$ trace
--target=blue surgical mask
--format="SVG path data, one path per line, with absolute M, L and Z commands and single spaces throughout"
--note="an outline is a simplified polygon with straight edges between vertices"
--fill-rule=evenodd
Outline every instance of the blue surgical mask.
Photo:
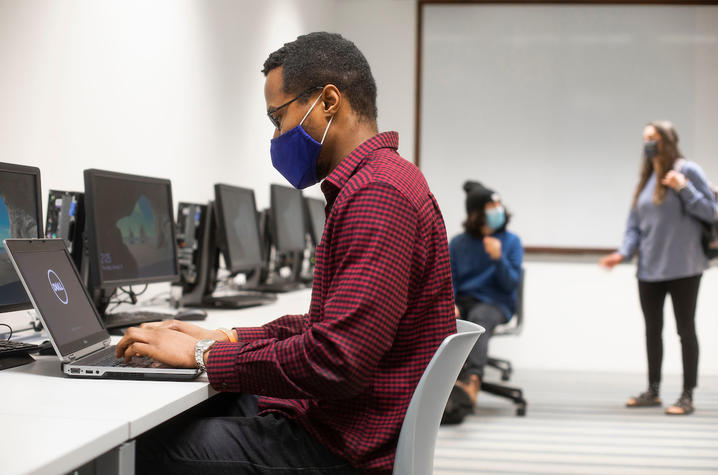
M 303 189 L 315 184 L 319 181 L 317 177 L 316 167 L 321 147 L 334 117 L 330 119 L 321 141 L 317 143 L 301 126 L 321 97 L 321 93 L 298 125 L 281 135 L 271 140 L 270 153 L 273 165 L 296 189 Z
M 504 225 L 505 221 L 505 211 L 502 205 L 492 208 L 485 211 L 486 220 L 486 224 L 491 230 L 493 232 L 500 228 Z
M 652 140 L 644 143 L 644 154 L 647 160 L 651 160 L 654 157 L 658 155 L 658 141 Z

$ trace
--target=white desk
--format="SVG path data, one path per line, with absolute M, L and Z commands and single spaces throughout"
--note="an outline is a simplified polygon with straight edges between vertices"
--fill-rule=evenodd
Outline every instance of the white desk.
M 80 466 L 127 441 L 128 435 L 127 423 L 119 420 L 106 420 L 56 416 L 46 417 L 33 415 L 0 413 L 0 427 L 4 428 L 0 436 L 0 471 L 4 474 L 30 473 L 35 474 L 58 474 L 68 472 Z
M 26 474 L 51 474 L 64 473 L 80 466 L 207 399 L 216 393 L 209 385 L 205 374 L 193 382 L 141 381 L 77 379 L 63 376 L 57 357 L 41 356 L 33 363 L 0 372 L 0 427 L 4 428 L 0 436 L 0 471 L 3 475 Z M 240 310 L 211 310 L 206 320 L 194 323 L 207 328 L 261 325 L 287 313 L 302 313 L 308 311 L 310 296 L 309 289 L 281 295 L 275 304 Z

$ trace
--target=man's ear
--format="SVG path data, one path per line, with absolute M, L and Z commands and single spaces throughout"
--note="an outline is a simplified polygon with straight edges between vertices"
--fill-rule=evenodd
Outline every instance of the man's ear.
M 324 113 L 328 116 L 332 116 L 336 114 L 341 107 L 343 102 L 343 98 L 341 93 L 335 85 L 329 84 L 324 88 L 323 95 L 322 104 Z

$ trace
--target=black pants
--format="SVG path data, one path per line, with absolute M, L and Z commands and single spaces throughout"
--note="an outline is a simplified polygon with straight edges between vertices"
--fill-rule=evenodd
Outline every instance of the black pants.
M 484 373 L 484 368 L 488 360 L 488 352 L 489 342 L 496 327 L 501 324 L 506 323 L 506 317 L 497 306 L 480 301 L 472 297 L 464 295 L 458 295 L 456 299 L 456 304 L 459 308 L 460 314 L 460 318 L 477 324 L 481 326 L 485 329 L 485 333 L 480 337 L 472 349 L 458 379 L 465 381 L 469 375 L 476 374 L 482 381 Z
M 661 368 L 663 353 L 662 331 L 663 327 L 663 311 L 666 295 L 670 294 L 672 300 L 676 322 L 677 331 L 680 337 L 682 350 L 683 370 L 683 389 L 689 391 L 696 387 L 699 349 L 695 328 L 695 314 L 700 281 L 702 274 L 691 277 L 665 281 L 652 282 L 638 281 L 640 301 L 646 325 L 646 345 L 648 358 L 649 384 L 657 387 L 661 380 Z
M 243 394 L 222 393 L 139 437 L 136 442 L 136 474 L 295 474 L 356 474 L 361 473 L 341 457 L 332 453 L 318 442 L 299 425 L 280 415 L 274 414 L 257 416 L 257 397 Z

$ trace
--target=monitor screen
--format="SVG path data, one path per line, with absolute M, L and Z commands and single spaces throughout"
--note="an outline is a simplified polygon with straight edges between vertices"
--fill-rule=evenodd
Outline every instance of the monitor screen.
M 40 198 L 40 172 L 38 168 L 0 163 L 0 241 L 7 238 L 42 238 L 42 224 Z M 31 308 L 31 303 L 3 246 L 0 250 L 0 312 L 10 311 Z
M 301 190 L 279 185 L 272 184 L 270 188 L 272 231 L 275 245 L 278 252 L 283 252 L 302 251 L 305 246 L 305 235 L 303 205 L 303 198 Z
M 305 199 L 307 214 L 308 212 L 308 224 L 310 233 L 315 246 L 318 246 L 322 236 L 325 223 L 325 204 L 324 200 L 307 197 Z
M 255 199 L 253 190 L 222 184 L 215 184 L 215 201 L 217 209 L 219 236 L 218 242 L 225 257 L 227 268 L 232 272 L 250 271 L 262 265 L 262 253 L 258 221 L 257 217 Z
M 92 285 L 107 288 L 124 285 L 177 280 L 178 273 L 170 180 L 122 174 L 97 170 L 85 170 L 86 223 L 90 258 L 90 280 Z

